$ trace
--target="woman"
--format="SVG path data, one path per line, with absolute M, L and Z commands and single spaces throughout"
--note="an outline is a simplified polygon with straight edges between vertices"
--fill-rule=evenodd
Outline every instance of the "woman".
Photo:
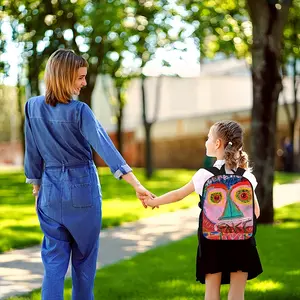
M 96 168 L 92 159 L 92 148 L 102 157 L 117 179 L 123 179 L 135 189 L 137 195 L 145 207 L 143 200 L 147 196 L 153 197 L 139 182 L 128 165 L 116 149 L 105 131 L 96 119 L 92 111 L 85 103 L 72 100 L 72 95 L 79 95 L 81 88 L 86 87 L 87 61 L 70 50 L 59 49 L 51 55 L 46 66 L 45 77 L 46 91 L 45 96 L 34 97 L 28 100 L 25 106 L 25 140 L 26 144 L 25 159 L 25 168 L 26 182 L 33 185 L 33 194 L 36 198 L 36 206 L 41 228 L 44 234 L 41 252 L 45 271 L 42 289 L 42 300 L 63 299 L 64 280 L 71 254 L 72 254 L 73 299 L 84 300 L 93 299 L 93 289 L 99 243 L 99 236 L 101 225 L 101 189 Z

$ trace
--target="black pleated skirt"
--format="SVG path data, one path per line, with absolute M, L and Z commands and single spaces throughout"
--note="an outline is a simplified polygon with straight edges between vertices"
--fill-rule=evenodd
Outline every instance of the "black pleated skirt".
M 222 272 L 222 279 L 221 284 L 226 284 L 230 283 L 230 273 L 240 271 L 248 273 L 248 280 L 255 278 L 263 271 L 256 245 L 255 238 L 253 237 L 247 240 L 241 241 L 236 240 L 232 241 L 221 241 L 209 240 L 203 237 L 203 235 L 198 234 L 199 246 L 198 245 L 196 264 L 196 279 L 202 283 L 205 283 L 205 275 Z

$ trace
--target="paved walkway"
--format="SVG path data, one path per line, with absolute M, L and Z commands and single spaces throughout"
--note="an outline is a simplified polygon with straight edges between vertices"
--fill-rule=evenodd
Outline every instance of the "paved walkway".
M 178 211 L 144 219 L 136 222 L 128 223 L 120 227 L 103 230 L 101 233 L 101 245 L 98 260 L 98 268 L 111 264 L 123 259 L 129 258 L 137 254 L 158 246 L 172 241 L 176 241 L 196 233 L 198 221 L 199 209 L 197 206 L 192 208 Z M 41 286 L 43 273 L 43 267 L 40 256 L 40 247 L 36 246 L 20 250 L 16 250 L 0 255 L 0 300 L 9 296 L 26 293 Z M 276 208 L 296 202 L 300 200 L 300 183 L 294 184 L 279 185 L 274 187 L 274 207 Z M 70 276 L 70 271 L 67 275 Z

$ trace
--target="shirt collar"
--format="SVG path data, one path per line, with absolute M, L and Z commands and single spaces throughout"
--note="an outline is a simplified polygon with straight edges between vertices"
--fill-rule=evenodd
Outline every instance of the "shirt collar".
M 225 160 L 217 160 L 214 164 L 213 166 L 219 168 L 221 168 L 223 164 L 224 165 L 225 164 Z

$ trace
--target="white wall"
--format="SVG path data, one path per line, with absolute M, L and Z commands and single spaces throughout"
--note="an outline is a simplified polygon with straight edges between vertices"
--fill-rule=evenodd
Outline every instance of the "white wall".
M 91 104 L 93 111 L 100 122 L 108 132 L 112 132 L 116 130 L 116 126 L 114 122 L 114 118 L 113 107 L 110 103 L 111 99 L 110 99 L 114 94 L 113 86 L 111 78 L 108 76 L 104 76 L 102 77 L 98 76 L 92 95 Z
M 164 129 L 154 130 L 155 137 L 170 135 L 180 132 L 184 134 L 199 132 L 199 127 L 203 126 L 196 120 L 201 116 L 216 116 L 217 118 L 229 116 L 236 112 L 243 115 L 250 117 L 249 113 L 252 106 L 252 84 L 250 76 L 212 76 L 209 75 L 191 78 L 167 77 L 162 77 L 161 90 L 161 101 L 158 116 L 158 123 L 164 123 Z M 128 89 L 127 96 L 128 102 L 125 107 L 124 112 L 124 130 L 135 130 L 140 138 L 143 130 L 140 127 L 142 123 L 141 90 L 141 81 L 138 79 L 133 79 Z M 102 87 L 103 81 L 98 78 L 92 100 L 92 104 L 95 114 L 107 131 L 115 131 L 116 126 L 112 121 L 112 110 Z M 146 91 L 148 111 L 148 117 L 151 121 L 153 117 L 156 96 L 156 87 L 158 78 L 148 78 L 146 82 Z M 288 102 L 292 101 L 291 80 L 284 80 Z M 281 113 L 279 119 L 285 118 Z M 110 78 L 105 79 L 111 84 Z

